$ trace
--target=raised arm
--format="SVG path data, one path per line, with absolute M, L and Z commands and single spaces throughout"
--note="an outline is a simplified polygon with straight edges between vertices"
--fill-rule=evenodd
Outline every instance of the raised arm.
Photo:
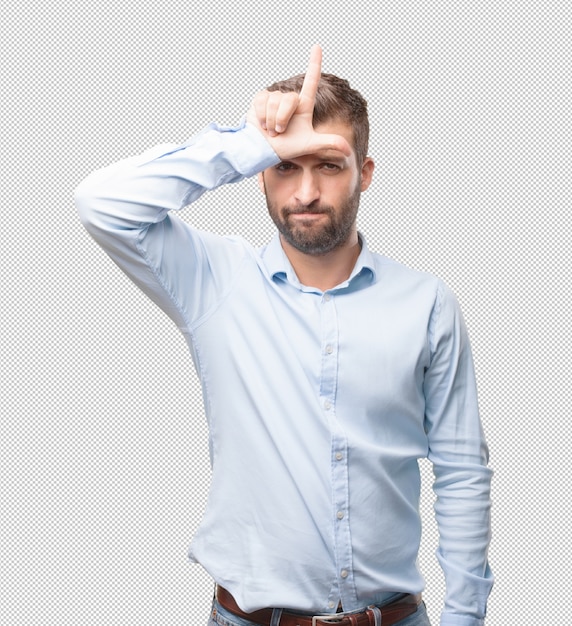
M 321 49 L 315 45 L 311 51 L 310 62 L 301 94 L 272 94 L 265 90 L 255 97 L 245 121 L 235 128 L 220 128 L 214 124 L 182 145 L 158 146 L 139 156 L 124 160 L 93 173 L 78 186 L 75 197 L 82 222 L 93 237 L 119 266 L 155 301 L 181 325 L 181 308 L 186 306 L 185 316 L 200 316 L 217 295 L 212 293 L 213 285 L 220 290 L 222 277 L 228 277 L 236 266 L 236 259 L 228 257 L 237 249 L 215 236 L 200 234 L 169 214 L 195 201 L 206 191 L 253 175 L 284 159 L 326 147 L 335 147 L 343 152 L 351 149 L 342 137 L 316 133 L 312 126 L 312 114 L 321 71 Z M 182 271 L 194 278 L 193 289 L 189 291 L 193 304 L 177 302 L 175 296 Z M 185 268 L 181 267 L 181 258 L 185 259 Z

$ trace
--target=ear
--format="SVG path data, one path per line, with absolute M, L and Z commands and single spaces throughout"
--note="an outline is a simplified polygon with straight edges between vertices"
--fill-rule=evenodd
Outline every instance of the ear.
M 266 194 L 264 178 L 264 172 L 259 172 L 257 175 L 258 184 L 261 191 L 265 196 Z
M 362 165 L 361 174 L 361 184 L 360 189 L 362 192 L 367 190 L 371 183 L 375 164 L 372 158 L 366 157 Z

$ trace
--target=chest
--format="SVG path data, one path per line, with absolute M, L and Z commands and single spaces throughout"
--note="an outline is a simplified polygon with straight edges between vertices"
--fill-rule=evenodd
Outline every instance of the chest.
M 209 321 L 208 327 L 203 333 L 205 348 L 220 362 L 232 363 L 239 368 L 241 363 L 252 371 L 262 368 L 281 372 L 282 377 L 301 377 L 318 395 L 358 396 L 377 404 L 383 396 L 411 393 L 422 384 L 423 373 L 429 362 L 429 352 L 427 334 L 431 309 L 431 300 L 420 296 L 416 290 L 396 285 L 392 287 L 374 286 L 353 292 L 305 292 L 284 283 L 257 284 L 249 280 L 237 288 Z

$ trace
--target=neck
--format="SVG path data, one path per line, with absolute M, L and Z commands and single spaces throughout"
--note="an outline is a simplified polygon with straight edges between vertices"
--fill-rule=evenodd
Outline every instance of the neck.
M 347 280 L 351 274 L 361 250 L 361 246 L 355 230 L 348 240 L 330 252 L 320 255 L 313 255 L 302 252 L 292 246 L 281 237 L 281 244 L 301 284 L 310 287 L 314 287 L 324 291 L 332 288 Z

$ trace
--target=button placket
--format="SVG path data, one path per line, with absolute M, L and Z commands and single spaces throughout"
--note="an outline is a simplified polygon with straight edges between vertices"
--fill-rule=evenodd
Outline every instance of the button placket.
M 337 357 L 336 353 L 338 337 L 338 325 L 334 299 L 331 294 L 326 293 L 322 296 L 321 317 L 321 325 L 322 335 L 321 340 L 322 348 L 320 387 L 320 394 L 322 402 L 322 406 L 325 411 L 330 412 L 334 407 L 337 382 Z
M 347 442 L 345 434 L 336 417 L 336 399 L 339 353 L 338 332 L 339 334 L 336 306 L 336 298 L 331 294 L 324 294 L 322 299 L 321 314 L 322 333 L 321 342 L 321 382 L 320 395 L 325 417 L 331 432 L 331 450 L 332 512 L 334 527 L 334 558 L 338 570 L 337 583 L 341 599 L 351 603 L 357 600 L 352 568 L 351 540 L 348 514 L 349 498 Z

